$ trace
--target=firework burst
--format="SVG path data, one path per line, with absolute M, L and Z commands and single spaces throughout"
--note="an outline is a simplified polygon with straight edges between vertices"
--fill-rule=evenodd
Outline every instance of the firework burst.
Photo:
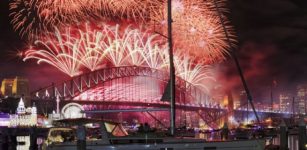
M 194 86 L 196 86 L 202 89 L 206 92 L 209 92 L 209 89 L 206 83 L 208 81 L 212 81 L 216 80 L 214 79 L 212 74 L 211 67 L 208 65 L 198 64 L 194 64 L 192 59 L 188 56 L 184 55 L 177 55 L 174 60 L 175 69 L 176 71 L 176 75 L 180 77 L 186 81 L 190 83 Z
M 150 57 L 154 52 L 152 51 L 156 50 L 156 52 L 162 49 L 155 47 L 154 49 L 153 45 L 155 45 L 159 44 L 159 41 L 157 35 L 153 35 L 151 34 L 147 31 L 143 31 L 140 29 L 134 29 L 130 26 L 126 27 L 122 33 L 120 27 L 121 26 L 117 25 L 116 24 L 115 28 L 110 28 L 108 34 L 109 35 L 106 41 L 107 41 L 108 51 L 107 58 L 116 66 L 130 65 L 137 66 L 144 66 L 146 62 L 148 67 L 149 66 L 154 66 L 154 64 L 148 64 L 149 63 L 154 63 L 153 60 L 147 60 L 150 59 L 154 59 Z
M 181 52 L 189 52 L 193 57 L 197 57 L 201 58 L 205 57 L 208 63 L 223 59 L 225 55 L 229 46 L 226 41 L 226 38 L 219 18 L 216 14 L 216 12 L 212 10 L 212 6 L 207 6 L 212 3 L 206 3 L 201 0 L 173 0 L 172 5 L 173 27 L 174 47 Z M 155 11 L 151 17 L 154 23 L 155 29 L 159 32 L 163 34 L 167 34 L 167 4 L 168 3 L 164 2 L 157 11 Z
M 45 1 L 41 1 L 40 7 L 40 11 L 39 13 L 40 17 L 45 19 L 52 23 L 64 24 L 68 23 L 69 24 L 77 22 L 86 20 L 87 19 L 84 19 L 88 17 L 84 11 L 85 10 L 87 5 L 90 0 L 43 0 Z
M 150 12 L 149 9 L 152 9 L 155 5 L 156 0 L 153 1 L 149 0 L 12 0 L 9 5 L 10 5 L 10 15 L 12 18 L 11 22 L 13 26 L 15 31 L 19 32 L 20 36 L 29 40 L 30 41 L 34 41 L 40 38 L 41 34 L 48 31 L 53 32 L 54 26 L 59 28 L 69 26 L 81 22 L 90 21 L 100 19 L 106 20 L 106 16 L 111 20 L 118 20 L 118 18 L 124 19 L 141 20 L 145 21 L 148 17 Z
M 70 36 L 70 31 L 66 30 L 65 34 L 61 33 L 62 32 L 57 29 L 56 29 L 54 35 L 51 35 L 44 38 L 44 41 L 40 40 L 36 41 L 35 44 L 37 46 L 31 47 L 25 52 L 25 56 L 24 61 L 28 60 L 29 59 L 36 59 L 38 64 L 42 62 L 48 63 L 49 64 L 55 67 L 61 71 L 72 77 L 77 75 L 81 73 L 80 71 L 81 63 L 79 57 L 79 50 L 75 43 L 79 43 L 75 39 Z
M 122 41 L 121 36 L 119 32 L 119 27 L 117 24 L 114 30 L 108 30 L 110 31 L 106 41 L 106 46 L 108 50 L 109 51 L 107 55 L 107 59 L 115 66 L 121 66 L 125 65 L 125 58 L 127 54 L 123 44 L 123 39 Z M 111 29 L 110 27 L 109 29 Z
M 64 26 L 86 20 L 88 17 L 84 11 L 83 7 L 85 7 L 88 0 L 12 0 L 9 5 L 10 7 L 10 11 L 11 23 L 15 31 L 19 32 L 20 36 L 30 41 L 34 41 L 41 38 L 42 33 L 49 32 L 53 32 L 54 26 L 58 27 L 59 26 Z
M 86 26 L 81 28 L 79 26 L 78 31 L 78 33 L 76 37 L 71 39 L 74 39 L 72 43 L 74 48 L 78 49 L 78 55 L 79 59 L 83 66 L 87 68 L 92 71 L 96 70 L 102 67 L 104 59 L 107 54 L 108 50 L 110 50 L 108 44 L 107 46 L 104 40 L 108 38 L 108 34 L 109 30 L 106 25 L 99 29 L 92 28 L 88 23 L 84 25 Z
M 116 17 L 130 19 L 138 21 L 142 20 L 143 21 L 147 20 L 151 11 L 150 10 L 156 7 L 159 2 L 159 0 L 89 0 L 91 4 L 89 8 L 96 10 L 97 15 L 101 14 L 102 16 L 106 16 L 112 18 Z
M 169 63 L 169 57 L 167 44 L 162 44 L 163 42 L 155 40 L 156 36 L 149 37 L 145 44 L 145 48 L 142 54 L 146 64 L 148 67 L 160 70 L 168 67 Z M 153 42 L 154 41 L 156 42 Z
M 11 23 L 13 24 L 13 29 L 20 34 L 21 37 L 26 37 L 31 40 L 35 38 L 35 35 L 39 35 L 41 30 L 45 30 L 47 28 L 46 27 L 43 22 L 45 21 L 41 19 L 39 15 L 39 5 L 40 5 L 38 0 L 13 0 L 9 5 L 11 13 L 10 12 L 10 17 L 12 17 Z
M 159 36 L 140 29 L 134 29 L 130 26 L 127 27 L 121 30 L 119 25 L 112 26 L 103 24 L 101 28 L 92 27 L 88 23 L 83 26 L 66 28 L 65 30 L 61 31 L 57 29 L 54 35 L 48 35 L 40 41 L 35 41 L 36 45 L 28 50 L 24 54 L 24 60 L 33 59 L 38 60 L 38 63 L 45 62 L 57 68 L 70 76 L 75 76 L 81 73 L 82 66 L 92 71 L 103 67 L 108 62 L 115 66 L 143 66 L 161 70 L 168 71 L 168 49 L 165 42 Z M 212 80 L 208 67 L 202 64 L 194 64 L 195 60 L 183 54 L 176 53 L 175 57 L 176 75 L 194 85 L 198 86 L 206 90 L 206 86 L 201 85 L 201 81 Z

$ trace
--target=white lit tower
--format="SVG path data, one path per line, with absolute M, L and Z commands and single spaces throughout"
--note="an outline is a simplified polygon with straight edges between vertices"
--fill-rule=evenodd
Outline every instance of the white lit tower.
M 30 122 L 31 126 L 33 126 L 37 125 L 37 109 L 35 105 L 35 103 L 33 103 L 33 105 L 31 109 L 31 115 L 30 120 L 31 124 Z
M 59 95 L 57 95 L 56 102 L 56 114 L 60 114 L 60 99 Z
M 20 98 L 20 100 L 18 104 L 17 110 L 16 110 L 18 115 L 25 114 L 26 112 L 25 105 L 23 101 L 23 98 Z

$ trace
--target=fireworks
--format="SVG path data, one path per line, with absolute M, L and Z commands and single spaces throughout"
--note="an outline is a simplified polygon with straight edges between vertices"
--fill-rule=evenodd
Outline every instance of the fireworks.
M 101 0 L 100 6 L 94 3 L 94 8 L 99 11 L 97 12 L 102 12 L 102 13 L 107 15 L 105 16 L 114 17 L 127 18 L 137 20 L 146 20 L 149 15 L 150 11 L 149 10 L 153 8 L 158 2 L 158 0 Z
M 38 15 L 39 10 L 38 6 L 39 4 L 38 0 L 12 0 L 14 1 L 10 3 L 10 10 L 12 11 L 10 15 L 12 18 L 11 22 L 13 25 L 13 29 L 18 32 L 19 32 L 21 37 L 28 37 L 28 39 L 33 39 L 35 35 L 38 35 L 40 31 L 46 28 L 42 22 L 45 22 Z
M 159 34 L 167 35 L 167 0 L 11 0 L 10 7 L 13 29 L 32 44 L 28 50 L 21 53 L 25 60 L 34 59 L 39 63 L 44 62 L 50 64 L 71 77 L 78 75 L 86 70 L 93 71 L 108 66 L 143 66 L 165 71 L 169 70 L 169 64 L 168 47 L 166 39 Z M 193 85 L 208 91 L 206 84 L 208 80 L 213 80 L 209 65 L 213 63 L 224 59 L 230 45 L 227 44 L 225 34 L 219 18 L 213 4 L 210 0 L 206 1 L 200 0 L 172 0 L 173 31 L 174 59 L 176 75 L 180 77 Z M 233 38 L 233 34 L 230 27 L 226 26 L 231 38 Z M 218 5 L 224 4 L 220 0 Z M 120 23 L 125 25 L 117 25 Z
M 176 0 L 172 1 L 173 8 L 172 6 L 173 27 L 174 47 L 181 52 L 189 52 L 193 56 L 197 56 L 201 58 L 205 57 L 208 61 L 212 62 L 223 59 L 225 54 L 227 53 L 227 49 L 229 46 L 226 41 L 226 38 L 221 24 L 219 18 L 208 4 L 209 3 L 205 3 L 201 0 Z M 167 31 L 167 4 L 165 1 L 160 7 L 159 11 L 155 11 L 151 17 L 156 30 L 162 34 L 166 35 Z
M 146 66 L 150 66 L 154 68 L 158 68 L 162 66 L 161 63 L 164 63 L 158 57 L 165 51 L 168 49 L 162 48 L 164 46 L 158 47 L 159 43 L 160 44 L 164 42 L 160 40 L 156 40 L 159 38 L 155 34 L 151 34 L 147 31 L 143 31 L 140 29 L 133 29 L 129 26 L 125 29 L 123 33 L 120 32 L 119 25 L 116 25 L 115 30 L 110 30 L 108 38 L 109 44 L 109 51 L 107 56 L 110 61 L 116 66 L 130 65 L 137 66 L 143 66 L 146 62 Z
M 30 41 L 34 41 L 41 38 L 42 33 L 50 31 L 53 32 L 53 26 L 65 25 L 75 23 L 87 17 L 82 10 L 88 0 L 13 0 L 10 4 L 10 11 L 11 11 L 10 15 L 12 18 L 11 22 L 15 31 L 19 32 L 20 35 Z
M 36 47 L 35 48 L 31 47 L 25 52 L 25 56 L 24 61 L 28 60 L 29 59 L 37 59 L 38 64 L 42 62 L 48 63 L 49 64 L 57 68 L 61 71 L 72 77 L 77 75 L 81 73 L 80 71 L 80 67 L 81 63 L 79 60 L 79 50 L 76 44 L 79 40 L 74 40 L 74 38 L 71 38 L 69 29 L 68 31 L 67 29 L 65 34 L 61 34 L 60 30 L 56 30 L 55 35 L 53 36 L 46 37 L 44 41 L 39 40 L 35 42 Z
M 194 86 L 196 86 L 206 91 L 207 92 L 209 91 L 208 86 L 204 83 L 206 82 L 215 80 L 212 75 L 212 73 L 209 65 L 198 64 L 194 64 L 190 61 L 192 60 L 189 56 L 183 55 L 179 55 L 175 57 L 174 61 L 176 73 L 176 75 L 180 77 L 186 81 L 190 83 Z
M 13 0 L 10 3 L 10 8 L 12 20 L 11 22 L 13 26 L 15 31 L 19 32 L 20 36 L 30 41 L 34 41 L 40 38 L 41 32 L 45 32 L 49 31 L 53 32 L 54 26 L 58 27 L 67 26 L 81 22 L 94 20 L 103 18 L 107 17 L 112 18 L 127 18 L 135 20 L 139 19 L 146 20 L 149 15 L 149 9 L 153 8 L 156 1 L 146 0 Z
M 99 31 L 91 27 L 87 22 L 84 26 L 74 27 L 69 27 L 63 30 L 55 29 L 55 34 L 48 34 L 41 40 L 35 41 L 35 49 L 30 48 L 30 49 L 26 51 L 24 60 L 31 59 L 37 59 L 38 63 L 45 62 L 57 68 L 63 72 L 70 76 L 75 76 L 81 73 L 81 66 L 85 67 L 92 71 L 100 68 L 104 59 L 103 59 L 108 49 L 104 43 L 103 39 L 104 40 L 109 30 L 107 28 L 99 30 Z
M 115 21 L 129 19 L 135 20 L 135 22 L 146 24 L 149 27 L 148 23 L 153 24 L 152 29 L 164 35 L 167 33 L 167 2 L 156 0 L 47 0 L 43 1 L 33 0 L 14 0 L 10 4 L 11 16 L 13 17 L 12 22 L 15 30 L 20 32 L 21 36 L 28 36 L 29 39 L 40 39 L 41 32 L 49 31 L 53 32 L 53 26 L 60 28 L 66 27 L 76 23 L 87 21 L 91 21 L 99 19 L 104 21 L 109 20 Z M 221 60 L 223 60 L 229 46 L 226 41 L 226 38 L 218 15 L 213 6 L 212 2 L 200 0 L 173 0 L 172 4 L 173 28 L 174 46 L 177 51 L 188 53 L 194 57 L 196 56 L 200 59 L 206 57 L 206 63 L 212 63 Z M 230 27 L 226 26 L 230 36 L 233 37 Z M 219 2 L 219 5 L 224 3 Z
M 166 45 L 163 40 L 159 40 L 158 35 L 152 34 L 149 33 L 140 29 L 134 29 L 129 26 L 125 28 L 123 32 L 120 31 L 120 25 L 110 26 L 105 24 L 98 28 L 91 27 L 88 23 L 83 26 L 66 28 L 63 32 L 56 28 L 54 35 L 49 35 L 44 38 L 44 40 L 36 41 L 36 45 L 25 52 L 25 56 L 24 60 L 33 59 L 38 60 L 38 63 L 45 62 L 57 68 L 70 76 L 75 76 L 81 73 L 82 67 L 87 68 L 92 71 L 99 69 L 109 62 L 114 66 L 126 66 L 128 65 L 148 67 L 161 70 L 168 71 L 168 55 Z M 200 64 L 195 66 L 192 59 L 186 56 L 177 54 L 175 59 L 176 69 L 176 73 L 178 76 L 195 85 L 201 85 L 200 81 L 211 80 L 207 67 Z
M 107 38 L 108 28 L 105 26 L 100 30 L 95 29 L 91 28 L 89 24 L 85 24 L 85 31 L 78 29 L 78 33 L 77 37 L 70 39 L 74 39 L 72 43 L 74 45 L 73 48 L 78 50 L 78 59 L 80 60 L 81 64 L 87 68 L 92 71 L 96 70 L 102 67 L 103 60 L 109 49 L 105 42 L 103 41 Z
M 44 0 L 44 2 L 42 2 L 42 9 L 45 9 L 49 10 L 49 11 L 54 13 L 57 12 L 60 14 L 65 15 L 70 15 L 74 13 L 78 13 L 75 15 L 78 15 L 80 11 L 81 13 L 84 6 L 85 8 L 88 1 L 89 3 L 89 0 Z M 41 10 L 43 11 L 45 10 Z

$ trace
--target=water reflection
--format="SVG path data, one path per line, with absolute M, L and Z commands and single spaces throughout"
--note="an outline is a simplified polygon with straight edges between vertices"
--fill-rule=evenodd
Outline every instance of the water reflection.
M 17 140 L 18 144 L 17 146 L 17 150 L 29 150 L 30 146 L 30 136 L 17 136 Z M 196 134 L 196 138 L 199 138 L 204 139 L 207 141 L 213 141 L 220 140 L 220 134 L 217 132 L 212 132 L 208 133 Z M 298 145 L 298 136 L 296 135 L 289 135 L 288 141 L 288 145 L 290 150 L 299 150 Z M 278 145 L 280 144 L 280 140 L 279 135 L 278 136 L 272 139 L 274 145 Z M 41 149 L 41 145 L 43 144 L 44 140 L 43 138 L 38 138 L 37 141 L 38 147 L 39 145 L 38 149 Z M 267 146 L 269 143 L 269 139 L 265 141 Z
M 290 150 L 299 150 L 298 136 L 296 135 L 289 135 L 288 140 L 288 146 Z M 280 139 L 278 135 L 277 138 L 276 136 L 273 140 L 273 144 L 275 145 L 279 145 L 280 143 Z
M 202 133 L 198 135 L 196 133 L 196 136 L 194 137 L 204 139 L 207 141 L 215 141 L 220 140 L 220 133 L 218 132 L 210 132 L 208 133 Z M 290 150 L 299 150 L 298 135 L 289 135 L 288 138 L 288 146 Z M 275 145 L 280 145 L 280 138 L 278 134 L 277 136 L 272 139 L 270 138 L 266 138 L 266 145 L 268 145 L 270 144 L 270 140 L 272 140 L 274 146 Z M 231 140 L 233 140 L 232 138 Z
M 18 150 L 29 150 L 30 148 L 30 136 L 17 136 L 17 140 L 18 144 L 16 148 Z M 42 139 L 44 138 L 38 138 L 37 141 L 38 147 L 39 145 L 38 149 L 42 149 L 40 148 L 44 140 Z

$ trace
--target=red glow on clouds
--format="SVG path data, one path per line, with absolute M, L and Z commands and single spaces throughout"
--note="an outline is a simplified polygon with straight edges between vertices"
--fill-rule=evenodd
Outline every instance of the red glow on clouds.
M 274 74 L 272 74 L 272 68 L 267 64 L 277 51 L 277 47 L 269 43 L 260 45 L 256 43 L 250 42 L 246 42 L 238 52 L 241 53 L 239 59 L 240 65 L 241 65 L 244 76 L 251 91 L 253 91 L 252 95 L 258 95 L 260 98 L 262 94 L 267 94 L 263 89 L 267 90 L 271 83 L 274 78 Z M 233 61 L 234 60 L 230 60 L 225 63 L 217 67 L 217 80 L 221 86 L 220 87 L 224 93 L 228 90 L 236 92 L 237 96 L 240 91 L 244 89 L 236 67 Z M 263 88 L 258 89 L 262 86 Z M 254 55 L 249 55 L 252 53 Z

